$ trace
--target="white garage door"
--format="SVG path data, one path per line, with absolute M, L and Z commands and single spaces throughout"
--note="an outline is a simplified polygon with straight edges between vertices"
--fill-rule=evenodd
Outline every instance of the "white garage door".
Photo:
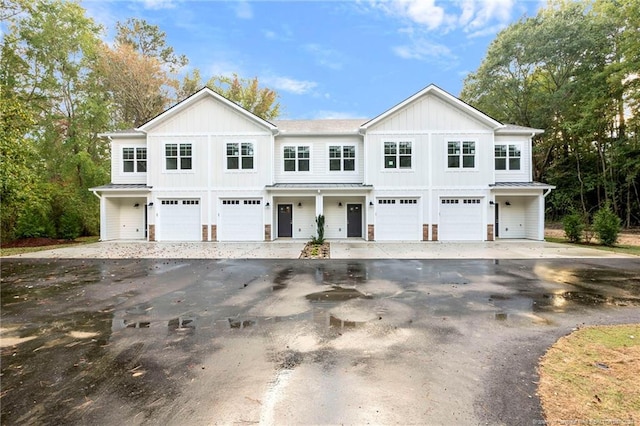
M 261 200 L 257 199 L 222 199 L 221 204 L 220 215 L 218 223 L 218 241 L 261 241 L 264 239 L 263 230 L 263 208 Z
M 482 206 L 481 199 L 477 198 L 442 198 L 440 202 L 439 223 L 438 232 L 439 236 L 438 239 L 442 241 L 480 241 L 484 240 L 482 212 Z
M 417 199 L 391 198 L 377 199 L 375 234 L 375 240 L 380 241 L 385 241 L 419 240 L 421 236 L 420 227 L 419 205 Z
M 201 230 L 201 212 L 199 199 L 166 199 L 161 201 L 159 216 L 159 224 L 158 241 L 201 241 L 202 237 Z

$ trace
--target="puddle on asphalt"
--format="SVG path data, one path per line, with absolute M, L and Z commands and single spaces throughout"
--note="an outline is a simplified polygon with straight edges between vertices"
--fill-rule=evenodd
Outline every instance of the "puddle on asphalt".
M 361 299 L 372 299 L 371 295 L 366 295 L 354 288 L 347 288 L 339 286 L 332 286 L 332 289 L 320 292 L 318 292 L 306 295 L 306 299 L 312 302 L 340 302 L 358 298 Z

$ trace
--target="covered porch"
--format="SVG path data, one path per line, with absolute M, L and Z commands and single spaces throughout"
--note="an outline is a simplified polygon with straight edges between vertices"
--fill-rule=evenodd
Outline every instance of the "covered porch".
M 492 204 L 494 208 L 494 223 L 493 227 L 495 239 L 519 239 L 544 240 L 545 212 L 545 198 L 555 186 L 534 182 L 505 182 L 491 185 Z
M 273 226 L 272 239 L 285 238 L 309 239 L 317 234 L 316 217 L 321 214 L 325 216 L 325 238 L 337 239 L 354 238 L 367 239 L 367 225 L 371 209 L 368 208 L 372 200 L 370 197 L 372 186 L 357 184 L 277 184 L 266 187 L 268 197 L 267 201 L 272 208 L 271 222 Z
M 100 241 L 119 240 L 149 240 L 148 209 L 148 197 L 152 188 L 142 184 L 111 184 L 89 189 L 100 199 Z

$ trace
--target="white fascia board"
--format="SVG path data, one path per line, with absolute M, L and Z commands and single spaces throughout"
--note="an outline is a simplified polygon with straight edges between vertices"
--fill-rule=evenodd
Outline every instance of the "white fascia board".
M 360 128 L 361 133 L 366 132 L 366 129 L 376 124 L 405 107 L 426 94 L 432 93 L 436 96 L 470 115 L 480 121 L 485 123 L 495 130 L 503 128 L 503 124 L 492 118 L 433 84 L 432 84 L 388 110 L 369 121 L 363 124 Z
M 174 115 L 195 102 L 207 96 L 210 96 L 248 118 L 269 129 L 275 135 L 278 131 L 277 127 L 271 123 L 259 117 L 210 89 L 205 87 L 188 98 L 171 107 L 165 111 L 136 129 L 137 130 L 145 133 L 155 126 L 169 117 Z

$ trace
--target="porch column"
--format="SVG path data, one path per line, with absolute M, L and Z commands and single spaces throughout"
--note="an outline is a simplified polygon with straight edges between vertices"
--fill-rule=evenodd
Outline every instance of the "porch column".
M 321 214 L 325 214 L 323 212 L 324 205 L 323 207 L 323 195 L 319 192 L 317 193 L 315 197 L 315 215 L 316 217 Z
M 538 221 L 537 225 L 538 233 L 538 240 L 543 241 L 544 239 L 544 234 L 545 212 L 545 198 L 542 194 L 538 196 Z

